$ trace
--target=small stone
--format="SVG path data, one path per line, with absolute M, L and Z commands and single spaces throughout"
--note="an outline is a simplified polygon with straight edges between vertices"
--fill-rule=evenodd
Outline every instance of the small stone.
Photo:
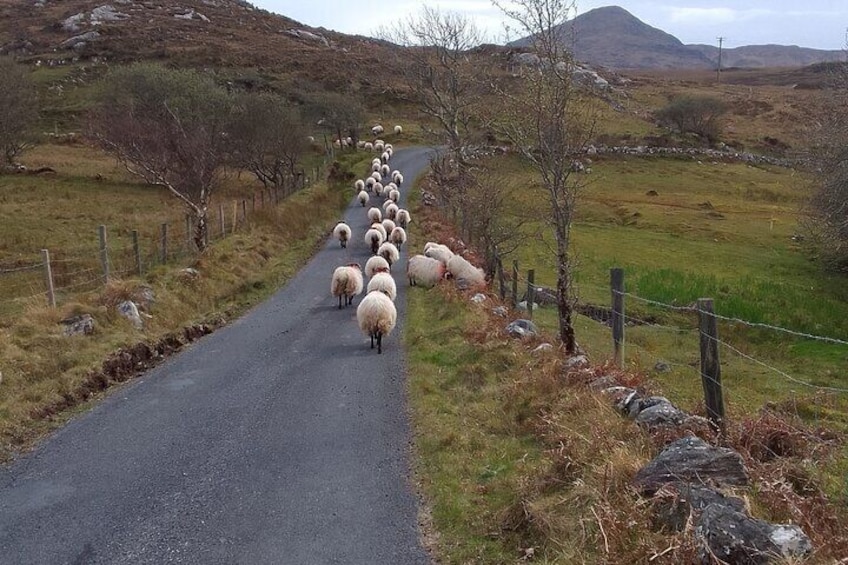
M 602 391 L 609 388 L 617 386 L 618 383 L 615 377 L 611 375 L 605 375 L 591 381 L 588 385 L 590 389 L 598 391 Z
M 564 366 L 565 370 L 572 370 L 584 367 L 588 365 L 589 361 L 586 355 L 576 355 L 571 357 L 565 362 Z
M 546 352 L 551 351 L 554 349 L 553 345 L 549 343 L 543 343 L 538 346 L 531 352 L 536 353 L 542 353 Z
M 478 304 L 483 302 L 487 299 L 486 295 L 481 293 L 476 293 L 471 299 L 472 302 Z
M 507 317 L 508 313 L 508 309 L 506 307 L 502 306 L 498 306 L 492 309 L 492 313 L 500 317 Z
M 83 335 L 91 335 L 94 331 L 95 322 L 90 314 L 83 314 L 74 316 L 61 320 L 60 324 L 64 325 L 64 335 L 68 336 Z
M 539 334 L 535 325 L 532 321 L 525 319 L 519 319 L 510 323 L 504 330 L 512 337 L 520 338 L 533 337 Z
M 671 366 L 666 362 L 661 360 L 656 363 L 654 367 L 654 371 L 659 373 L 663 373 L 671 371 Z
M 193 268 L 189 267 L 183 269 L 178 272 L 184 278 L 190 279 L 194 279 L 198 278 L 200 274 L 198 270 Z

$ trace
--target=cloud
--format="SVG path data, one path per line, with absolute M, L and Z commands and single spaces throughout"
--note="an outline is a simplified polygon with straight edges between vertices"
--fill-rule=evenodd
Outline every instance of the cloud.
M 707 8 L 683 7 L 668 7 L 670 13 L 669 18 L 671 22 L 684 24 L 695 23 L 712 24 L 729 23 L 752 19 L 768 15 L 772 12 L 768 10 L 737 10 L 730 8 L 723 7 Z

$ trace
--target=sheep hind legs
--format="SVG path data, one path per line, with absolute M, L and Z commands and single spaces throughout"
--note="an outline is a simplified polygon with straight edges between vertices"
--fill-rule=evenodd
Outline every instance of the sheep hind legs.
M 378 354 L 382 354 L 382 333 L 377 333 L 377 342 Z
M 342 309 L 342 295 L 339 295 L 339 304 L 338 309 Z

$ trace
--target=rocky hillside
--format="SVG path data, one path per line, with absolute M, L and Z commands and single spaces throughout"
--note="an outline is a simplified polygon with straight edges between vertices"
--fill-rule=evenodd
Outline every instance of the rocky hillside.
M 181 65 L 227 67 L 260 67 L 342 88 L 377 87 L 373 72 L 385 58 L 379 55 L 387 48 L 375 40 L 306 27 L 293 20 L 259 9 L 241 0 L 183 0 L 176 2 L 161 0 L 117 0 L 107 5 L 100 0 L 0 0 L 0 52 L 31 61 L 41 60 L 45 64 L 62 64 L 76 60 L 103 61 L 164 60 Z
M 560 32 L 565 42 L 572 45 L 578 60 L 615 69 L 652 69 L 675 68 L 701 69 L 717 67 L 718 48 L 707 45 L 686 45 L 675 37 L 659 29 L 649 26 L 622 8 L 615 6 L 594 9 L 561 26 Z M 845 60 L 842 51 L 831 51 L 803 48 L 795 46 L 763 45 L 724 49 L 722 53 L 722 66 L 758 68 L 767 67 L 798 67 L 815 63 Z M 528 37 L 509 43 L 515 47 L 525 46 L 530 42 Z

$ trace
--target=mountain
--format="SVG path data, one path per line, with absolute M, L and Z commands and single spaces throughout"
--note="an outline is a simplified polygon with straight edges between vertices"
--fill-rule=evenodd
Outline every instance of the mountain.
M 559 32 L 566 42 L 573 45 L 573 51 L 578 60 L 615 69 L 704 68 L 713 68 L 717 66 L 718 48 L 707 45 L 686 45 L 672 35 L 646 24 L 622 8 L 614 5 L 591 10 L 560 26 Z M 803 48 L 795 46 L 763 45 L 759 46 L 748 46 L 722 50 L 722 67 L 797 67 L 816 63 L 844 60 L 843 51 L 831 51 Z M 507 45 L 514 47 L 522 47 L 529 44 L 530 38 L 526 36 Z

